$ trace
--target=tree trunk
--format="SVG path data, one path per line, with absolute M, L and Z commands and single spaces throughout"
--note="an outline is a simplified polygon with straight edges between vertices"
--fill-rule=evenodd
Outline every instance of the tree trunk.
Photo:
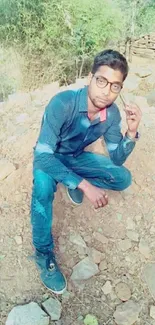
M 79 73 L 79 78 L 81 78 L 83 70 L 83 68 L 85 60 L 84 56 L 83 55 L 81 65 Z
M 132 12 L 131 27 L 131 37 L 129 47 L 129 62 L 132 62 L 132 44 L 134 40 L 135 32 L 135 28 L 136 14 L 137 4 L 137 0 L 133 0 L 132 7 Z

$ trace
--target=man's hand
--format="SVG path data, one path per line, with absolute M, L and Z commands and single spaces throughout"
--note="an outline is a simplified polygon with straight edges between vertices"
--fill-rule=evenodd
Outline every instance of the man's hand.
M 140 122 L 142 117 L 142 113 L 140 109 L 135 103 L 130 103 L 132 104 L 126 105 L 125 110 L 126 114 L 126 118 L 128 127 L 127 136 L 128 134 L 131 138 L 135 138 L 138 128 Z
M 94 205 L 95 209 L 97 209 L 106 206 L 108 203 L 108 197 L 104 190 L 98 187 L 94 186 L 85 180 L 84 180 L 79 184 L 78 188 L 82 190 L 91 203 Z

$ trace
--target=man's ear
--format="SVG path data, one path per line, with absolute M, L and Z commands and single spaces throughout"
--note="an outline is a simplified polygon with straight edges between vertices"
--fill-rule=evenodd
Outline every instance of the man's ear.
M 88 81 L 88 84 L 89 86 L 92 79 L 93 76 L 91 72 L 88 74 L 87 83 Z

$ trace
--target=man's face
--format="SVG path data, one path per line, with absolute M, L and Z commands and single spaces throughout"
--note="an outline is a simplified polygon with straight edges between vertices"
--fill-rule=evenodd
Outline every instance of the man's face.
M 99 110 L 104 108 L 110 105 L 115 101 L 119 94 L 121 90 L 123 83 L 123 74 L 118 70 L 114 70 L 111 68 L 107 66 L 101 66 L 96 72 L 93 76 L 91 72 L 89 76 L 88 93 L 89 97 L 94 106 Z M 109 82 L 111 83 L 107 83 L 107 81 Z M 112 83 L 113 85 L 109 84 Z

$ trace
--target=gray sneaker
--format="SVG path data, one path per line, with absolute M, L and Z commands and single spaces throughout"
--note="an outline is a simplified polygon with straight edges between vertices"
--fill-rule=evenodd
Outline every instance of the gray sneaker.
M 80 205 L 83 201 L 84 194 L 83 193 L 80 189 L 73 189 L 75 190 L 71 189 L 67 189 L 67 192 L 68 196 L 72 202 L 73 203 L 76 205 Z

